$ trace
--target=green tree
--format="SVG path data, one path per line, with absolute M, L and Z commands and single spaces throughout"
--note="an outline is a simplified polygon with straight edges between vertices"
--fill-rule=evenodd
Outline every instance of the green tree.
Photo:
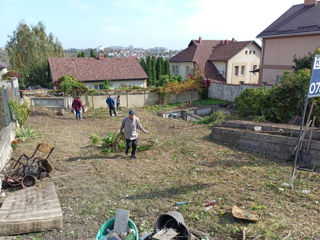
M 72 97 L 78 96 L 88 91 L 88 89 L 86 85 L 76 80 L 75 80 L 73 76 L 64 75 L 59 78 L 59 83 L 60 81 L 58 88 L 59 90 L 68 95 L 74 96 Z
M 96 55 L 93 49 L 90 49 L 90 57 L 92 58 L 96 58 Z
M 297 57 L 295 54 L 293 61 L 295 64 L 295 68 L 294 66 L 295 71 L 297 71 L 301 69 L 308 68 L 306 69 L 311 69 L 312 67 L 313 61 L 313 57 L 314 59 L 315 54 L 320 54 L 320 48 L 318 48 L 314 53 L 310 53 L 309 51 L 308 55 L 307 55 L 303 57 Z
M 169 61 L 167 58 L 164 63 L 164 70 L 163 74 L 166 75 L 170 75 L 170 66 Z
M 147 72 L 146 69 L 146 63 L 144 59 L 145 58 L 141 58 L 140 63 L 145 72 Z
M 80 58 L 86 57 L 85 56 L 85 55 L 84 51 L 80 51 L 82 52 L 78 53 L 77 57 Z
M 149 56 L 147 56 L 146 65 L 146 72 L 149 78 L 147 84 L 149 86 L 153 85 L 152 84 L 152 68 L 151 57 Z
M 63 57 L 64 53 L 61 43 L 51 34 L 47 35 L 44 24 L 40 22 L 36 25 L 30 27 L 22 21 L 18 25 L 12 36 L 9 36 L 9 40 L 6 45 L 6 49 L 8 52 L 9 61 L 11 69 L 15 70 L 20 74 L 19 83 L 21 88 L 31 85 L 39 84 L 43 87 L 51 87 L 51 81 L 49 72 L 48 57 Z
M 151 61 L 152 68 L 151 71 L 152 76 L 151 85 L 155 85 L 156 81 L 157 81 L 156 70 L 156 61 L 155 56 L 152 56 Z
M 164 75 L 164 62 L 162 57 L 158 57 L 156 63 L 156 82 L 158 82 L 160 78 L 161 75 Z

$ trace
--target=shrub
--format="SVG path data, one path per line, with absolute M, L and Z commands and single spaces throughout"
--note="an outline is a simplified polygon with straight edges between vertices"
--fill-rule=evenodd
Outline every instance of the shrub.
M 22 126 L 20 128 L 16 128 L 15 133 L 16 131 L 16 139 L 21 141 L 24 142 L 28 139 L 33 138 L 36 136 L 35 133 L 34 129 L 30 127 L 26 127 Z
M 306 69 L 302 69 L 294 73 L 285 72 L 280 84 L 273 86 L 269 91 L 265 88 L 260 88 L 256 90 L 252 89 L 247 89 L 240 94 L 235 100 L 238 113 L 241 116 L 246 116 L 250 115 L 257 116 L 261 116 L 267 120 L 275 122 L 279 122 L 286 123 L 293 117 L 296 115 L 301 114 L 308 86 L 310 75 L 310 70 Z
M 17 71 L 11 70 L 13 71 L 9 71 L 2 76 L 2 79 L 7 80 L 9 80 L 13 77 L 19 78 L 20 76 L 20 75 Z
M 23 104 L 19 104 L 17 101 L 13 100 L 11 101 L 10 102 L 10 107 L 14 115 L 20 126 L 23 126 L 27 120 L 29 115 L 28 114 L 28 103 L 26 102 Z
M 65 76 L 60 77 L 58 81 L 59 81 L 59 87 L 58 85 L 59 90 L 66 94 L 74 96 L 78 96 L 88 91 L 88 88 L 82 83 L 76 80 L 75 80 L 73 76 L 63 75 Z
M 111 84 L 110 80 L 105 79 L 104 82 L 103 86 L 105 90 L 109 90 L 111 85 Z
M 95 145 L 99 142 L 100 138 L 99 135 L 95 134 L 92 134 L 90 137 L 91 140 L 94 145 Z

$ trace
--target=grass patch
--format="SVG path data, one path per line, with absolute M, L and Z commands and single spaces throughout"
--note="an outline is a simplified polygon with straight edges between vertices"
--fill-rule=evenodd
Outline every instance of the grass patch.
M 152 105 L 144 106 L 144 109 L 151 111 L 154 115 L 155 114 L 160 111 L 168 111 L 178 107 L 179 106 L 181 106 L 181 103 L 175 103 L 175 104 L 159 105 Z
M 214 112 L 209 116 L 197 121 L 192 122 L 195 124 L 207 124 L 211 126 L 222 122 L 228 119 L 228 116 L 223 112 Z

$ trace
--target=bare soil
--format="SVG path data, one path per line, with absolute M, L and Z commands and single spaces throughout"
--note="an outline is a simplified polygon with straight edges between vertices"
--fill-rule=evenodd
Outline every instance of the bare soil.
M 297 171 L 294 191 L 287 187 L 291 174 L 291 163 L 281 162 L 264 155 L 256 155 L 244 152 L 239 149 L 210 140 L 210 129 L 205 125 L 195 125 L 181 120 L 163 119 L 141 108 L 135 110 L 143 126 L 148 130 L 149 134 L 139 133 L 139 143 L 152 139 L 158 142 L 151 150 L 137 153 L 137 159 L 131 159 L 122 152 L 106 155 L 101 152 L 101 147 L 92 145 L 90 135 L 94 133 L 104 136 L 108 131 L 119 131 L 122 117 L 110 117 L 104 109 L 91 110 L 84 114 L 83 120 L 77 121 L 71 112 L 64 116 L 56 116 L 54 112 L 41 109 L 33 109 L 27 125 L 33 127 L 38 135 L 35 139 L 19 144 L 14 153 L 15 158 L 22 153 L 31 154 L 39 142 L 53 143 L 55 147 L 51 160 L 55 169 L 50 176 L 55 185 L 64 216 L 64 227 L 62 231 L 56 230 L 40 233 L 17 236 L 13 239 L 94 239 L 99 227 L 109 218 L 115 216 L 115 209 L 120 208 L 130 210 L 130 216 L 141 232 L 153 230 L 158 216 L 171 210 L 177 210 L 183 214 L 187 226 L 210 234 L 211 239 L 242 239 L 242 231 L 246 226 L 246 239 L 320 239 L 320 178 L 319 173 Z M 233 204 L 259 215 L 261 220 L 254 223 L 235 219 L 230 212 Z M 216 200 L 217 204 L 209 210 L 204 207 L 205 200 Z M 191 201 L 188 205 L 175 206 L 175 202 Z M 306 195 L 302 190 L 311 190 Z

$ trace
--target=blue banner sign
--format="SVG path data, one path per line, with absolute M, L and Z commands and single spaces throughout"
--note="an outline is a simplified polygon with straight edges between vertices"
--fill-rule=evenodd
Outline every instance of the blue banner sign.
M 315 55 L 311 76 L 308 93 L 308 98 L 319 97 L 320 95 L 320 55 Z

